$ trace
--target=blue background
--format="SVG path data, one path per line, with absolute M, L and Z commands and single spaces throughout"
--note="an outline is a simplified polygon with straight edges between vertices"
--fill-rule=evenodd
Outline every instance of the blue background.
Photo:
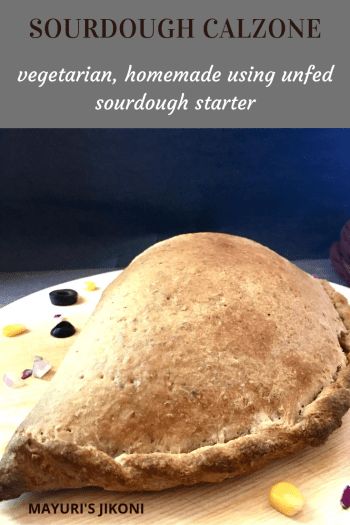
M 137 253 L 157 240 L 182 232 L 207 230 L 231 232 L 258 240 L 291 259 L 315 259 L 328 257 L 329 245 L 338 238 L 341 227 L 350 216 L 350 130 L 277 129 L 191 130 L 24 130 L 0 130 L 0 173 L 1 181 L 0 204 L 0 271 L 44 270 L 124 266 Z

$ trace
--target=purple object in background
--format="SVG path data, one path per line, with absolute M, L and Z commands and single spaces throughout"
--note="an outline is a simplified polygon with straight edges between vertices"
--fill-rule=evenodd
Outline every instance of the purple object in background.
M 343 256 L 346 263 L 350 265 L 350 221 L 348 221 L 344 226 L 341 231 L 340 241 L 340 245 Z
M 331 248 L 330 253 L 330 258 L 333 265 L 338 274 L 345 280 L 348 285 L 350 285 L 350 220 L 344 226 L 341 231 L 340 240 L 334 243 Z
M 350 508 L 350 486 L 348 486 L 344 489 L 341 500 L 341 504 L 344 509 L 346 509 Z

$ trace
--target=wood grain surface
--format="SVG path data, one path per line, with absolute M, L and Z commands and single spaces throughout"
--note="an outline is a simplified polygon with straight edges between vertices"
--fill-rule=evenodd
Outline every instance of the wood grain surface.
M 323 446 L 306 450 L 300 454 L 274 463 L 257 473 L 235 480 L 213 485 L 206 485 L 168 490 L 160 493 L 119 494 L 96 489 L 72 490 L 36 494 L 28 493 L 15 500 L 0 503 L 0 525 L 17 524 L 61 524 L 122 523 L 153 525 L 226 524 L 261 524 L 282 525 L 294 522 L 319 525 L 350 525 L 350 512 L 342 509 L 339 502 L 343 490 L 350 481 L 350 412 L 344 418 L 342 427 L 335 432 Z M 56 321 L 53 316 L 60 312 L 80 330 L 95 306 L 104 287 L 116 276 L 118 271 L 90 277 L 100 288 L 93 292 L 84 291 L 84 283 L 88 278 L 81 279 L 58 286 L 75 288 L 79 293 L 80 299 L 77 305 L 61 308 L 50 305 L 48 293 L 52 288 L 32 294 L 5 307 L 0 312 L 0 327 L 8 323 L 20 322 L 27 326 L 29 332 L 13 338 L 0 337 L 0 375 L 11 371 L 19 373 L 25 368 L 31 368 L 34 355 L 41 355 L 52 363 L 54 369 L 43 379 L 28 378 L 20 388 L 8 388 L 1 381 L 0 390 L 0 456 L 14 431 L 45 390 L 73 339 L 55 339 L 48 334 Z M 306 499 L 306 505 L 302 512 L 292 519 L 283 516 L 269 506 L 268 493 L 271 485 L 281 480 L 291 481 L 301 489 Z M 143 503 L 143 514 L 99 514 L 100 504 Z M 51 512 L 39 515 L 30 513 L 29 504 L 48 504 Z M 67 504 L 78 503 L 77 512 L 65 514 Z M 350 290 L 343 287 L 335 287 L 350 299 Z M 63 504 L 54 515 L 51 504 Z M 119 510 L 124 511 L 126 506 L 121 506 Z

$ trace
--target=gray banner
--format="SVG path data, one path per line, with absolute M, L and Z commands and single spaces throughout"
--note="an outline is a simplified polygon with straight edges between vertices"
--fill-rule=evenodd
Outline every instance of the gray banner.
M 349 27 L 350 2 L 343 0 L 324 1 L 316 0 L 253 0 L 202 2 L 151 0 L 99 0 L 1 0 L 1 70 L 0 127 L 348 127 L 350 119 Z M 163 81 L 125 82 L 125 76 L 130 65 L 141 80 L 149 71 L 158 72 Z M 188 81 L 173 79 L 175 70 L 187 72 Z M 282 81 L 283 74 L 288 78 L 288 71 L 292 76 L 297 72 L 295 81 Z M 212 81 L 214 71 L 222 73 L 219 82 Z M 153 28 L 154 18 L 154 37 L 142 38 L 142 31 L 149 35 Z M 192 81 L 203 73 L 202 82 Z M 78 38 L 67 38 L 66 31 L 73 36 Z M 230 71 L 234 78 L 227 82 Z M 108 72 L 100 83 L 104 71 Z

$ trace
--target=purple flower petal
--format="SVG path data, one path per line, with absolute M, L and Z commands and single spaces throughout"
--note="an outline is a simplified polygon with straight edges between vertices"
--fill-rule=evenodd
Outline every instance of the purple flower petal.
M 350 508 L 350 486 L 347 486 L 344 490 L 340 502 L 343 508 L 346 509 Z
M 42 359 L 35 359 L 33 365 L 33 376 L 37 378 L 41 378 L 45 375 L 51 370 L 52 366 L 49 362 L 41 358 Z
M 27 369 L 23 370 L 23 371 L 21 375 L 21 379 L 24 380 L 30 377 L 30 375 L 31 377 L 33 372 L 32 369 Z
M 349 265 L 345 261 L 341 253 L 340 247 L 338 241 L 332 245 L 330 252 L 330 258 L 333 266 L 337 273 L 350 285 L 350 274 Z
M 6 372 L 3 376 L 3 381 L 5 385 L 9 387 L 13 387 L 14 385 L 14 379 L 7 373 Z

